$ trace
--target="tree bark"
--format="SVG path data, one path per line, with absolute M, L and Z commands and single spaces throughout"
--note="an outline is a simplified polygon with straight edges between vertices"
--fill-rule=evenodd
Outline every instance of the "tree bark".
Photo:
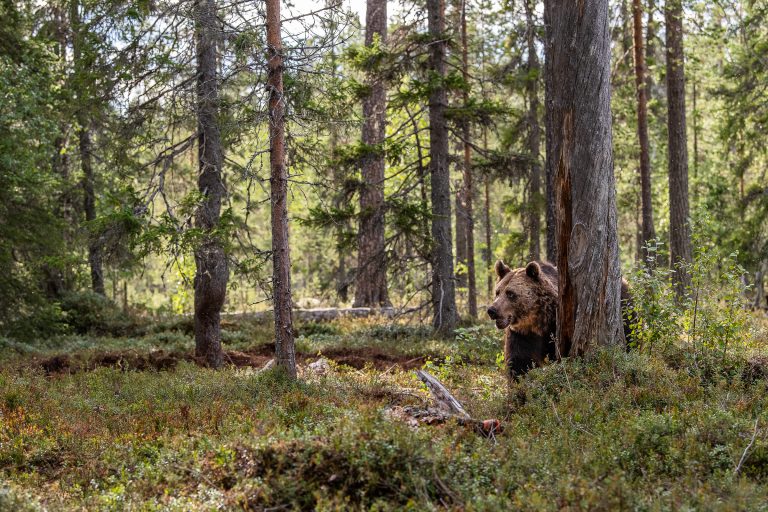
M 455 232 L 456 262 L 456 286 L 459 288 L 467 288 L 467 275 L 465 270 L 467 262 L 467 235 L 466 231 L 467 217 L 466 211 L 464 205 L 464 185 L 463 178 L 461 182 L 456 183 L 455 200 Z
M 550 96 L 546 102 L 552 124 L 551 151 L 546 154 L 550 165 L 556 169 L 554 188 L 556 202 L 559 291 L 557 346 L 560 356 L 585 354 L 594 344 L 607 345 L 624 341 L 620 308 L 621 269 L 619 263 L 615 195 L 615 182 L 613 169 L 610 100 L 610 49 L 611 37 L 608 20 L 608 0 L 547 0 L 547 71 Z
M 466 217 L 465 230 L 466 248 L 467 284 L 468 290 L 468 311 L 471 318 L 477 318 L 477 293 L 475 259 L 474 226 L 474 212 L 473 208 L 474 186 L 471 165 L 471 133 L 469 121 L 465 119 L 462 124 L 462 129 L 464 141 L 463 148 L 464 152 L 463 169 L 463 204 Z M 465 84 L 463 99 L 465 106 L 469 104 L 469 95 L 470 81 L 468 55 L 468 42 L 466 12 L 467 0 L 462 0 L 461 25 L 462 51 L 462 73 Z
M 545 70 L 544 74 L 545 88 L 545 145 L 546 159 L 545 163 L 546 209 L 546 252 L 548 261 L 556 262 L 558 258 L 557 249 L 555 208 L 556 204 L 554 192 L 555 160 L 553 153 L 553 137 L 555 130 L 552 117 L 553 107 L 553 87 L 552 80 L 553 74 L 551 52 L 551 42 L 549 38 L 551 23 L 552 0 L 544 0 L 544 22 L 546 30 L 545 53 Z
M 386 132 L 386 91 L 384 81 L 379 70 L 370 70 L 367 74 L 370 93 L 363 98 L 363 115 L 362 142 L 366 149 L 361 163 L 362 185 L 360 196 L 361 211 L 358 238 L 358 267 L 357 271 L 354 306 L 389 306 L 386 272 L 384 190 L 385 162 L 383 148 Z M 385 44 L 387 35 L 387 11 L 386 0 L 368 0 L 366 8 L 366 24 L 365 45 L 372 47 L 377 39 L 381 45 Z
M 274 306 L 276 363 L 292 378 L 296 378 L 296 367 L 292 307 L 287 199 L 288 191 L 288 174 L 285 162 L 285 103 L 283 93 L 283 62 L 281 33 L 280 0 L 266 0 L 268 60 L 268 76 L 270 135 L 270 168 L 273 272 L 273 298 Z
M 88 111 L 90 107 L 90 72 L 82 56 L 84 48 L 85 30 L 80 17 L 80 6 L 78 0 L 73 0 L 70 6 L 70 20 L 72 36 L 73 61 L 75 72 L 78 102 L 76 115 L 79 126 L 78 139 L 81 170 L 83 174 L 81 184 L 83 191 L 83 206 L 86 224 L 89 224 L 89 232 L 96 215 L 94 181 L 94 174 L 92 160 L 91 120 Z M 92 289 L 96 294 L 105 295 L 101 249 L 98 239 L 89 234 L 88 249 L 88 261 L 90 269 Z
M 447 95 L 445 86 L 446 68 L 446 37 L 444 33 L 445 18 L 443 0 L 427 0 L 428 26 L 431 41 L 430 46 L 430 80 L 429 111 L 430 133 L 430 164 L 432 215 L 432 236 L 434 245 L 432 251 L 432 298 L 434 315 L 433 324 L 436 330 L 445 335 L 453 331 L 457 321 L 455 294 L 455 282 L 453 264 L 451 226 L 451 206 L 448 158 L 448 140 L 445 110 L 447 103 Z
M 85 219 L 87 224 L 92 224 L 96 218 L 96 203 L 95 199 L 94 174 L 92 163 L 92 149 L 91 130 L 88 124 L 87 116 L 79 116 L 81 125 L 79 135 L 79 149 L 81 164 L 81 169 L 83 173 L 82 181 Z M 105 290 L 101 246 L 97 236 L 90 235 L 88 245 L 88 260 L 90 269 L 92 289 L 95 293 L 105 296 Z
M 692 263 L 691 237 L 689 221 L 688 166 L 685 101 L 685 83 L 683 41 L 682 8 L 681 0 L 668 0 L 665 7 L 665 15 L 667 40 L 666 49 L 668 116 L 668 159 L 670 222 L 670 264 L 674 270 L 673 279 L 678 297 L 683 297 L 690 284 L 690 277 L 686 269 L 680 266 Z
M 635 77 L 637 101 L 637 115 L 638 137 L 640 152 L 640 164 L 639 168 L 641 189 L 641 226 L 640 251 L 646 264 L 653 264 L 648 260 L 649 254 L 644 250 L 649 241 L 655 238 L 655 233 L 654 229 L 651 190 L 651 174 L 649 148 L 647 105 L 647 89 L 645 57 L 643 45 L 642 8 L 641 0 L 633 0 L 633 26 L 635 69 Z
M 647 0 L 647 11 L 646 32 L 645 36 L 646 40 L 645 51 L 645 59 L 647 68 L 651 66 L 655 61 L 656 54 L 655 51 L 655 41 L 654 16 L 655 4 L 654 0 Z M 650 99 L 652 95 L 653 77 L 652 73 L 646 68 L 646 96 Z
M 209 366 L 216 368 L 221 367 L 223 355 L 221 343 L 220 314 L 225 301 L 227 283 L 229 275 L 227 259 L 222 240 L 215 232 L 219 225 L 221 205 L 225 192 L 221 174 L 223 159 L 220 132 L 218 123 L 219 93 L 216 50 L 218 25 L 215 0 L 196 0 L 195 4 L 197 75 L 196 85 L 198 137 L 198 189 L 203 198 L 196 212 L 195 225 L 203 234 L 201 242 L 195 251 L 196 273 L 194 280 L 194 325 L 197 356 L 203 358 Z
M 541 188 L 540 138 L 538 86 L 540 67 L 535 45 L 535 25 L 534 12 L 535 4 L 533 0 L 525 0 L 527 52 L 527 71 L 526 90 L 528 98 L 528 150 L 531 160 L 529 191 L 529 217 L 528 221 L 529 243 L 529 261 L 540 260 L 541 256 L 540 240 L 541 224 L 540 216 Z

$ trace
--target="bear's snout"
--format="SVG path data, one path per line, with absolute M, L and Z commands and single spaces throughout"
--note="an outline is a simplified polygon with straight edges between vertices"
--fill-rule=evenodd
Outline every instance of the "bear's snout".
M 495 307 L 492 306 L 487 309 L 487 313 L 489 317 L 493 320 L 495 320 L 499 318 L 499 314 Z

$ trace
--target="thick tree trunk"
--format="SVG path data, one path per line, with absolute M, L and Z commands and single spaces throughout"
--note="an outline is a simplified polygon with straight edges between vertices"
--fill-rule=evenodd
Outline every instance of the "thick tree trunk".
M 466 254 L 468 301 L 468 311 L 471 318 L 477 318 L 477 292 L 475 258 L 474 225 L 474 186 L 471 165 L 471 134 L 469 121 L 464 120 L 462 127 L 464 141 L 463 184 L 464 212 L 466 216 Z M 469 105 L 469 89 L 470 81 L 468 55 L 468 42 L 466 12 L 467 0 L 462 0 L 461 26 L 462 46 L 462 66 L 463 78 L 466 85 L 463 95 L 463 101 L 465 105 Z
M 635 77 L 637 101 L 638 138 L 640 150 L 640 164 L 639 168 L 641 189 L 641 227 L 640 250 L 644 262 L 651 264 L 644 249 L 649 241 L 655 238 L 653 220 L 651 190 L 651 174 L 649 148 L 647 108 L 647 89 L 645 60 L 643 45 L 642 8 L 641 0 L 633 0 L 633 25 L 635 68 Z
M 556 236 L 556 226 L 554 185 L 555 167 L 556 160 L 553 154 L 553 138 L 555 130 L 552 117 L 553 108 L 553 85 L 552 80 L 553 74 L 551 52 L 551 42 L 548 38 L 551 30 L 551 15 L 553 0 L 544 0 L 544 22 L 546 30 L 545 55 L 545 70 L 544 74 L 545 86 L 545 145 L 546 159 L 545 163 L 546 207 L 546 247 L 547 261 L 556 262 L 558 258 Z
M 455 295 L 455 282 L 453 264 L 451 226 L 451 204 L 448 160 L 448 138 L 445 111 L 447 104 L 447 96 L 444 82 L 446 75 L 446 44 L 444 8 L 444 0 L 427 0 L 428 25 L 431 42 L 430 47 L 430 71 L 434 78 L 429 98 L 430 148 L 430 162 L 432 217 L 432 236 L 434 245 L 432 251 L 432 298 L 434 314 L 433 324 L 436 330 L 445 334 L 451 333 L 457 322 Z
M 682 6 L 681 0 L 668 0 L 665 9 L 667 44 L 667 56 L 668 144 L 669 203 L 670 207 L 670 263 L 674 270 L 673 279 L 678 297 L 684 296 L 690 284 L 690 276 L 680 265 L 690 264 L 692 260 L 691 237 L 689 220 L 688 166 L 685 101 L 685 83 L 683 41 Z
M 386 124 L 386 88 L 380 72 L 373 70 L 368 72 L 369 94 L 363 98 L 363 117 L 362 142 L 367 149 L 361 163 L 362 179 L 362 188 L 360 194 L 360 205 L 361 209 L 358 239 L 358 262 L 354 306 L 361 307 L 389 306 L 386 273 L 384 192 L 384 178 L 385 164 L 383 148 Z M 371 47 L 377 38 L 382 45 L 386 42 L 387 30 L 387 11 L 386 0 L 368 0 L 366 10 L 366 28 L 365 45 Z
M 550 96 L 546 99 L 552 126 L 551 150 L 547 156 L 556 173 L 554 182 L 557 211 L 557 243 L 559 278 L 559 294 L 557 340 L 559 355 L 564 356 L 585 354 L 593 344 L 606 345 L 624 341 L 620 306 L 621 271 L 619 261 L 612 149 L 610 98 L 610 36 L 608 18 L 608 0 L 547 0 L 547 70 Z
M 196 211 L 195 226 L 203 231 L 202 240 L 195 251 L 196 273 L 194 280 L 195 297 L 194 312 L 196 355 L 202 358 L 212 367 L 216 368 L 222 365 L 220 314 L 225 301 L 228 276 L 228 263 L 222 240 L 214 233 L 219 224 L 221 205 L 225 192 L 221 174 L 223 157 L 217 116 L 219 107 L 219 91 L 217 73 L 217 56 L 216 51 L 218 23 L 215 0 L 195 0 L 195 10 L 197 57 L 197 80 L 196 85 L 198 133 L 198 162 L 199 168 L 198 189 L 204 198 Z
M 540 139 L 538 86 L 540 67 L 535 45 L 535 21 L 534 14 L 535 2 L 531 0 L 525 0 L 527 51 L 527 73 L 526 90 L 528 98 L 528 152 L 530 153 L 531 161 L 529 192 L 529 217 L 528 222 L 529 244 L 529 261 L 541 259 L 540 237 L 541 227 L 540 213 L 541 189 Z
M 275 322 L 275 337 L 276 363 L 292 378 L 296 378 L 296 365 L 293 327 L 287 202 L 288 190 L 288 174 L 285 162 L 285 103 L 283 95 L 283 63 L 281 33 L 280 0 L 267 0 L 266 8 L 268 58 L 268 76 L 270 135 L 270 167 L 273 270 L 273 295 Z

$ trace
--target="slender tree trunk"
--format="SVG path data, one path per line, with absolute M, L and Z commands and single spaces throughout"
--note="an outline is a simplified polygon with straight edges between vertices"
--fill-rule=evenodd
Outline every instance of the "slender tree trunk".
M 553 99 L 553 85 L 552 80 L 555 70 L 552 69 L 551 42 L 547 40 L 545 47 L 545 70 L 544 74 L 545 84 L 545 150 L 546 154 L 545 169 L 546 175 L 545 179 L 546 187 L 546 249 L 547 259 L 551 262 L 557 262 L 558 258 L 556 234 L 556 216 L 555 211 L 556 205 L 554 185 L 555 169 L 556 160 L 553 154 L 554 146 L 554 130 L 552 114 L 554 110 Z M 551 22 L 552 0 L 544 0 L 544 22 L 548 39 L 551 28 Z
M 651 265 L 645 250 L 648 242 L 656 237 L 653 222 L 651 187 L 651 174 L 649 148 L 647 108 L 647 89 L 645 60 L 643 45 L 642 8 L 641 0 L 633 0 L 633 24 L 636 92 L 637 98 L 637 114 L 638 136 L 640 151 L 640 164 L 639 168 L 641 189 L 641 222 L 642 230 L 640 242 L 640 251 L 643 256 L 643 261 Z
M 763 283 L 764 281 L 764 274 L 763 270 L 765 266 L 765 262 L 760 260 L 755 276 L 755 286 L 754 284 L 755 296 L 753 302 L 753 309 L 761 309 L 763 301 L 765 292 Z
M 390 305 L 387 288 L 386 273 L 384 192 L 384 177 L 385 165 L 383 149 L 386 125 L 386 92 L 385 85 L 380 73 L 376 70 L 372 70 L 367 73 L 370 93 L 363 98 L 363 118 L 362 141 L 367 149 L 362 161 L 362 188 L 360 194 L 360 205 L 361 209 L 358 239 L 358 263 L 354 307 L 364 306 L 373 307 Z M 387 11 L 386 0 L 368 0 L 366 10 L 366 26 L 365 45 L 372 47 L 377 39 L 381 45 L 385 44 L 387 33 Z
M 83 173 L 82 184 L 84 195 L 84 210 L 86 223 L 91 224 L 96 218 L 96 208 L 94 184 L 94 175 L 92 163 L 92 149 L 91 130 L 86 116 L 80 116 L 79 148 L 81 164 L 81 169 Z M 88 257 L 93 291 L 101 295 L 105 295 L 105 290 L 102 259 L 101 244 L 97 237 L 90 235 L 88 246 Z
M 276 363 L 292 378 L 296 378 L 296 368 L 292 308 L 289 237 L 287 204 L 288 194 L 288 174 L 285 162 L 285 103 L 283 95 L 283 62 L 281 33 L 280 0 L 266 0 L 266 9 L 268 60 L 268 74 L 270 137 L 270 166 L 273 273 L 273 300 L 274 304 Z
M 540 68 L 538 57 L 535 46 L 535 21 L 534 14 L 535 2 L 531 0 L 525 0 L 527 50 L 528 56 L 526 90 L 528 98 L 528 151 L 531 157 L 529 200 L 529 220 L 528 224 L 529 240 L 529 260 L 541 260 L 540 235 L 541 229 L 540 210 L 539 206 L 541 202 L 541 185 L 540 142 L 539 109 L 538 87 Z
M 197 101 L 198 145 L 198 189 L 203 198 L 196 212 L 195 224 L 203 233 L 202 240 L 195 251 L 196 273 L 194 280 L 195 300 L 194 308 L 196 355 L 204 359 L 209 366 L 216 368 L 221 367 L 223 356 L 221 342 L 220 315 L 226 296 L 226 289 L 229 275 L 227 258 L 222 241 L 215 232 L 219 224 L 222 199 L 226 193 L 222 178 L 222 163 L 223 159 L 220 132 L 218 123 L 219 93 L 216 50 L 219 24 L 217 17 L 215 0 L 196 0 L 194 5 L 196 26 L 197 76 L 196 89 Z
M 444 82 L 446 75 L 446 44 L 444 6 L 443 0 L 427 0 L 429 34 L 431 39 L 430 50 L 430 71 L 433 76 L 429 102 L 430 142 L 430 164 L 432 215 L 432 236 L 433 240 L 432 261 L 432 298 L 434 314 L 433 324 L 436 330 L 444 334 L 449 334 L 455 327 L 457 320 L 455 296 L 455 282 L 453 264 L 451 226 L 451 203 L 448 160 L 448 138 L 445 111 L 447 104 L 447 95 Z
M 463 182 L 456 183 L 455 200 L 455 236 L 456 258 L 456 286 L 459 288 L 467 288 L 467 275 L 465 270 L 467 261 L 467 235 L 466 230 L 467 216 L 464 204 L 464 186 Z
M 697 98 L 697 83 L 695 74 L 694 72 L 692 79 L 692 105 L 693 109 L 692 113 L 693 133 L 693 183 L 691 188 L 693 189 L 693 205 L 695 210 L 698 199 L 698 174 L 700 158 L 699 157 L 699 139 L 698 135 L 699 131 L 698 121 Z
M 683 296 L 690 284 L 690 277 L 686 270 L 678 266 L 692 263 L 691 237 L 689 219 L 688 164 L 685 101 L 685 83 L 683 41 L 682 6 L 681 0 L 667 0 L 665 11 L 667 42 L 667 85 L 668 107 L 668 144 L 669 156 L 668 160 L 670 219 L 670 248 L 671 264 L 674 269 L 673 280 L 678 298 Z
M 86 29 L 81 22 L 80 13 L 80 6 L 78 0 L 73 0 L 70 6 L 70 20 L 72 35 L 73 58 L 75 71 L 77 91 L 77 118 L 79 126 L 79 152 L 81 168 L 83 175 L 81 183 L 83 190 L 83 205 L 86 223 L 90 225 L 96 218 L 94 182 L 94 174 L 92 160 L 91 120 L 87 110 L 91 108 L 89 95 L 90 91 L 90 81 L 89 72 L 82 56 Z M 92 288 L 95 293 L 105 295 L 101 250 L 99 240 L 90 235 L 88 245 L 88 260 L 90 269 Z
M 487 294 L 490 302 L 493 300 L 493 276 L 490 271 L 492 263 L 492 244 L 490 213 L 490 178 L 486 174 L 484 181 L 484 193 L 485 197 L 484 206 L 484 220 L 486 249 L 485 254 L 485 259 L 487 278 Z
M 348 297 L 349 284 L 347 280 L 346 251 L 343 245 L 344 233 L 348 221 L 338 222 L 334 229 L 334 233 L 336 241 L 336 248 L 337 266 L 335 274 L 335 287 L 338 300 L 343 303 L 347 303 Z M 338 209 L 344 207 L 345 198 L 342 190 L 344 185 L 345 173 L 342 166 L 333 165 L 332 178 L 336 191 L 333 198 L 334 207 Z M 329 154 L 331 158 L 335 158 L 338 144 L 338 129 L 332 122 L 329 126 Z M 338 71 L 336 47 L 330 49 L 330 66 L 334 78 Z M 331 21 L 327 29 L 336 31 L 335 21 Z M 332 0 L 326 0 L 325 6 L 332 7 Z
M 621 269 L 619 263 L 615 195 L 615 182 L 613 170 L 610 100 L 610 49 L 611 37 L 608 20 L 608 0 L 547 0 L 547 68 L 550 97 L 546 101 L 552 124 L 552 149 L 547 156 L 556 171 L 554 183 L 557 209 L 557 243 L 559 278 L 559 294 L 557 340 L 559 355 L 564 356 L 585 354 L 593 344 L 606 345 L 623 341 L 622 319 L 620 312 Z
M 464 157 L 463 162 L 463 203 L 466 220 L 465 228 L 468 299 L 468 310 L 471 318 L 477 318 L 477 294 L 475 261 L 474 220 L 473 202 L 474 198 L 474 186 L 471 165 L 471 132 L 468 120 L 464 120 L 462 124 Z M 467 22 L 466 18 L 467 0 L 462 0 L 461 23 L 462 51 L 462 70 L 465 87 L 463 94 L 463 101 L 465 105 L 469 105 L 469 92 L 470 78 L 469 73 L 468 50 Z
M 490 177 L 487 173 L 484 177 L 484 208 L 483 206 L 484 220 L 485 242 L 486 248 L 483 254 L 485 264 L 487 295 L 489 302 L 492 302 L 494 297 L 493 292 L 493 272 L 491 271 L 492 265 L 492 239 L 490 213 Z M 487 151 L 488 146 L 487 139 L 487 128 L 483 127 L 482 136 L 483 134 L 483 150 Z

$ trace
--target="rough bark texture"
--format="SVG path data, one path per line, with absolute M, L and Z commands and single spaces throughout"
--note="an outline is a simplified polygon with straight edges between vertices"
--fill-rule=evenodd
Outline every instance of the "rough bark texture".
M 620 308 L 621 272 L 619 263 L 612 150 L 610 99 L 610 36 L 608 20 L 608 0 L 547 0 L 546 5 L 548 22 L 546 51 L 549 92 L 547 103 L 552 128 L 551 149 L 547 156 L 556 173 L 554 181 L 556 202 L 558 267 L 559 271 L 557 341 L 560 356 L 584 354 L 591 346 L 620 343 L 624 338 Z
M 81 185 L 83 189 L 83 208 L 87 225 L 91 223 L 96 219 L 94 180 L 94 174 L 92 161 L 91 120 L 88 113 L 90 106 L 90 85 L 89 72 L 82 56 L 86 29 L 80 18 L 80 5 L 78 1 L 73 0 L 70 6 L 70 21 L 72 33 L 72 41 L 73 57 L 76 80 L 78 105 L 76 117 L 80 128 L 78 134 L 80 164 L 82 173 Z M 90 236 L 88 244 L 88 260 L 90 269 L 92 288 L 98 294 L 105 295 L 101 248 L 98 240 Z
M 466 255 L 468 299 L 468 313 L 471 318 L 477 318 L 477 291 L 476 280 L 474 230 L 474 211 L 473 207 L 474 187 L 471 165 L 471 132 L 468 120 L 463 120 L 462 129 L 464 142 L 463 147 L 464 154 L 463 165 L 463 185 L 462 189 L 465 224 Z M 466 13 L 466 0 L 462 0 L 461 25 L 462 49 L 462 73 L 466 86 L 463 93 L 463 101 L 465 105 L 469 105 L 469 87 L 470 81 L 468 55 L 468 43 Z
M 651 174 L 649 148 L 647 108 L 647 89 L 645 59 L 643 44 L 642 8 L 641 0 L 633 0 L 633 28 L 635 67 L 635 77 L 637 100 L 637 114 L 638 136 L 640 155 L 640 164 L 639 168 L 641 191 L 641 233 L 640 246 L 644 248 L 649 241 L 655 238 L 655 232 L 653 222 L 651 191 Z M 642 249 L 643 261 L 649 263 L 647 259 L 648 255 Z
M 668 119 L 668 159 L 670 222 L 670 248 L 671 264 L 674 269 L 673 280 L 678 297 L 682 297 L 690 285 L 690 277 L 684 269 L 680 269 L 677 265 L 690 263 L 692 259 L 691 237 L 689 221 L 688 166 L 685 101 L 685 83 L 683 41 L 682 8 L 681 0 L 667 0 L 665 11 L 667 41 L 666 48 Z
M 387 287 L 386 273 L 384 190 L 384 177 L 385 165 L 383 149 L 386 124 L 386 89 L 380 73 L 374 70 L 368 73 L 369 94 L 363 98 L 363 114 L 362 143 L 368 148 L 361 162 L 362 186 L 360 193 L 360 202 L 361 212 L 358 236 L 358 265 L 356 281 L 354 306 L 390 306 Z M 366 46 L 372 46 L 378 37 L 380 44 L 385 44 L 387 33 L 387 15 L 386 0 L 368 0 L 366 10 L 366 25 L 365 42 Z
M 273 295 L 275 322 L 275 344 L 277 365 L 283 368 L 290 377 L 296 378 L 296 363 L 293 327 L 287 202 L 288 190 L 288 174 L 285 162 L 285 103 L 283 95 L 283 63 L 281 33 L 280 0 L 267 0 L 266 5 L 268 57 L 268 76 L 270 135 L 270 164 L 272 243 L 273 261 Z
M 218 24 L 215 0 L 197 0 L 195 4 L 197 75 L 196 85 L 198 133 L 198 162 L 199 168 L 198 189 L 204 198 L 196 210 L 195 226 L 203 231 L 202 241 L 195 251 L 196 273 L 194 280 L 194 326 L 197 357 L 203 357 L 210 366 L 216 368 L 222 365 L 220 316 L 226 295 L 226 288 L 229 275 L 227 259 L 222 240 L 214 233 L 219 224 L 221 205 L 225 192 L 221 174 L 223 157 L 217 116 L 219 105 L 219 90 L 217 74 L 217 56 L 216 51 Z
M 554 71 L 552 67 L 552 60 L 550 56 L 551 40 L 550 42 L 552 0 L 544 0 L 544 22 L 546 30 L 545 53 L 545 144 L 546 160 L 545 164 L 546 200 L 546 247 L 547 259 L 552 262 L 556 262 L 558 258 L 557 252 L 554 184 L 555 167 L 556 159 L 552 156 L 554 128 L 552 122 L 553 102 L 552 89 L 552 79 Z
M 528 151 L 531 157 L 529 192 L 529 215 L 528 224 L 529 242 L 528 261 L 541 259 L 540 237 L 541 227 L 540 213 L 541 183 L 542 173 L 540 161 L 540 139 L 538 86 L 540 67 L 535 45 L 535 21 L 534 14 L 535 2 L 531 0 L 525 0 L 525 7 L 527 35 L 527 75 L 526 90 L 528 98 Z
M 431 39 L 430 48 L 430 77 L 431 89 L 429 99 L 430 145 L 430 163 L 432 218 L 432 236 L 434 245 L 432 251 L 432 298 L 434 315 L 433 324 L 436 330 L 443 333 L 450 333 L 455 327 L 457 320 L 455 297 L 455 282 L 453 264 L 451 226 L 451 204 L 448 160 L 448 138 L 445 111 L 447 103 L 447 96 L 444 82 L 446 74 L 446 36 L 444 32 L 444 0 L 427 0 L 429 34 Z

